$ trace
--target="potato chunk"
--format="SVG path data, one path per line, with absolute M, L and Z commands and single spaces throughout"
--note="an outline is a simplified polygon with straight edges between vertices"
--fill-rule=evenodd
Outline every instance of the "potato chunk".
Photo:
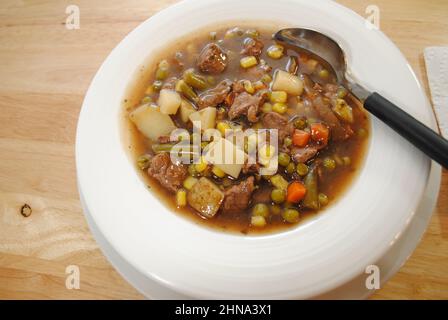
M 157 103 L 158 103 L 161 112 L 168 115 L 172 114 L 176 114 L 181 104 L 182 100 L 180 96 L 176 91 L 167 89 L 162 89 L 160 92 L 159 98 Z
M 177 128 L 173 122 L 169 115 L 164 114 L 160 112 L 156 109 L 150 106 L 145 104 L 140 106 L 136 109 L 130 113 L 130 118 L 134 123 L 137 127 L 140 132 L 149 139 L 156 140 L 159 136 L 168 135 L 175 129 Z
M 202 132 L 203 131 L 215 127 L 216 112 L 216 108 L 212 107 L 208 107 L 190 114 L 189 117 L 190 121 L 195 122 L 200 122 Z
M 227 174 L 237 179 L 247 158 L 247 154 L 232 142 L 223 138 L 221 138 L 216 141 L 210 143 L 206 151 L 205 158 L 208 162 L 219 168 Z
M 187 195 L 187 200 L 189 205 L 196 210 L 203 216 L 207 218 L 212 218 L 218 211 L 222 203 L 224 198 L 224 194 L 213 182 L 206 178 L 202 176 L 197 183 L 195 183 Z
M 303 90 L 303 84 L 302 80 L 298 77 L 287 72 L 282 70 L 277 70 L 275 74 L 272 86 L 272 90 L 277 91 L 284 91 L 291 95 L 298 96 L 302 94 Z
M 191 103 L 183 99 L 180 108 L 180 113 L 181 119 L 184 123 L 188 122 L 189 118 L 189 117 L 192 113 L 196 112 L 196 110 Z

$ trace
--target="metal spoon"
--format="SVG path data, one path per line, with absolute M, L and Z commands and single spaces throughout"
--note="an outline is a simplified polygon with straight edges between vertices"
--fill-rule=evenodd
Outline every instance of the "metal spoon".
M 344 52 L 338 44 L 332 39 L 319 32 L 307 29 L 299 28 L 280 29 L 274 36 L 274 39 L 279 42 L 295 51 L 305 53 L 315 59 L 331 72 L 333 72 L 339 85 L 343 86 L 348 90 L 359 100 L 364 103 L 364 108 L 381 120 L 410 142 L 424 153 L 447 169 L 448 167 L 448 141 L 376 92 L 371 93 L 360 85 L 351 80 L 350 76 L 347 72 L 347 66 Z

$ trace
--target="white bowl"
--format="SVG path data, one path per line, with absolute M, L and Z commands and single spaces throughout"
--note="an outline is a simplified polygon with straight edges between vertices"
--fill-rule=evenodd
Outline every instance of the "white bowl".
M 238 22 L 277 21 L 278 27 L 289 26 L 308 27 L 328 34 L 340 43 L 347 53 L 352 73 L 368 88 L 379 92 L 425 123 L 431 123 L 432 118 L 427 100 L 414 74 L 401 53 L 381 32 L 367 28 L 363 19 L 347 9 L 331 1 L 280 0 L 276 1 L 241 0 L 187 0 L 170 7 L 147 20 L 132 32 L 113 50 L 96 75 L 86 95 L 78 123 L 76 157 L 79 188 L 85 200 L 86 214 L 117 253 L 150 281 L 156 281 L 184 295 L 197 298 L 305 298 L 322 294 L 350 280 L 383 255 L 400 236 L 412 219 L 427 182 L 430 162 L 427 158 L 383 124 L 372 117 L 372 132 L 364 166 L 358 177 L 339 201 L 310 221 L 288 231 L 264 236 L 239 236 L 215 231 L 205 228 L 169 211 L 143 184 L 128 157 L 121 141 L 120 122 L 119 116 L 126 89 L 138 69 L 151 53 L 183 36 L 207 26 L 232 20 Z

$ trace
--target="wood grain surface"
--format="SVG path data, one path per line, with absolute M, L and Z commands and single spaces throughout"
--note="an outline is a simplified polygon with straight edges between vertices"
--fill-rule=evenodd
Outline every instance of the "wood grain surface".
M 24 1 L 2 0 L 0 4 L 0 299 L 81 299 L 142 299 L 141 295 L 119 276 L 101 253 L 87 226 L 80 206 L 76 184 L 74 150 L 76 123 L 84 95 L 92 78 L 102 62 L 123 37 L 151 15 L 175 2 L 170 0 L 124 1 L 114 0 L 74 1 L 80 8 L 82 27 L 78 30 L 67 30 L 64 25 L 67 16 L 65 10 L 72 1 Z M 439 200 L 428 229 L 419 246 L 404 266 L 385 286 L 371 297 L 375 299 L 448 299 L 448 172 L 444 171 Z M 427 91 L 427 84 L 422 53 L 425 46 L 448 45 L 448 1 L 444 0 L 377 0 L 373 3 L 381 9 L 381 28 L 404 53 Z M 68 291 L 65 285 L 66 277 L 65 270 L 68 265 L 79 265 L 81 273 L 81 289 Z M 369 1 L 343 0 L 339 1 L 364 16 Z M 24 202 L 32 206 L 32 214 L 26 218 L 19 213 Z

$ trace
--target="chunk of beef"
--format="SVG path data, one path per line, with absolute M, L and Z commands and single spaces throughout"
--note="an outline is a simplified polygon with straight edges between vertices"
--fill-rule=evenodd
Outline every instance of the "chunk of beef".
M 343 126 L 337 117 L 332 110 L 329 103 L 326 103 L 322 97 L 318 96 L 313 101 L 313 106 L 317 113 L 320 118 L 330 127 L 331 131 L 331 135 L 332 139 L 336 141 L 340 141 L 345 140 L 350 137 L 353 132 L 347 128 Z
M 150 167 L 148 169 L 148 174 L 158 180 L 162 186 L 170 191 L 174 192 L 178 190 L 187 176 L 188 175 L 188 171 L 185 165 L 181 164 L 176 164 L 172 163 L 170 157 L 169 153 L 160 153 L 153 157 Z
M 220 82 L 216 87 L 204 92 L 200 96 L 197 104 L 200 110 L 207 107 L 214 107 L 221 103 L 223 103 L 228 95 L 232 89 L 233 83 L 227 79 Z
M 244 174 L 257 173 L 258 173 L 260 169 L 260 165 L 257 163 L 250 163 L 246 162 L 243 166 L 242 171 Z
M 291 152 L 291 156 L 295 163 L 304 163 L 308 161 L 314 157 L 317 153 L 319 149 L 317 147 L 313 146 L 307 146 L 303 148 L 292 148 Z
M 246 70 L 245 74 L 249 80 L 255 80 L 253 81 L 259 80 L 266 74 L 270 73 L 272 71 L 272 67 L 270 66 L 266 63 L 260 63 L 259 65 L 252 67 Z
M 245 210 L 248 206 L 253 192 L 255 187 L 254 184 L 254 177 L 250 176 L 250 177 L 240 183 L 229 188 L 224 192 L 224 200 L 222 205 L 222 209 L 224 213 L 237 213 Z
M 199 56 L 197 65 L 200 71 L 211 74 L 218 74 L 224 71 L 227 65 L 227 56 L 221 48 L 217 44 L 213 43 L 209 43 L 204 47 Z
M 280 143 L 281 144 L 286 137 L 291 134 L 293 127 L 289 122 L 288 124 L 288 119 L 285 117 L 275 112 L 269 112 L 264 115 L 262 122 L 264 128 L 273 129 L 277 129 L 278 131 L 278 139 Z
M 244 42 L 244 47 L 242 51 L 241 50 L 241 54 L 249 56 L 253 56 L 258 57 L 260 56 L 264 47 L 264 45 L 262 41 L 255 39 L 251 38 L 247 38 Z
M 252 198 L 254 203 L 267 203 L 271 202 L 271 196 L 272 188 L 270 187 L 263 187 L 255 191 Z
M 248 120 L 253 123 L 259 121 L 257 116 L 259 105 L 264 101 L 264 97 L 261 95 L 251 95 L 246 92 L 242 92 L 236 96 L 229 110 L 228 115 L 230 120 L 234 119 L 241 115 L 246 115 Z
M 157 139 L 158 143 L 162 144 L 166 144 L 174 142 L 176 142 L 178 141 L 174 139 L 172 140 L 170 136 L 165 135 L 163 136 L 159 136 Z

